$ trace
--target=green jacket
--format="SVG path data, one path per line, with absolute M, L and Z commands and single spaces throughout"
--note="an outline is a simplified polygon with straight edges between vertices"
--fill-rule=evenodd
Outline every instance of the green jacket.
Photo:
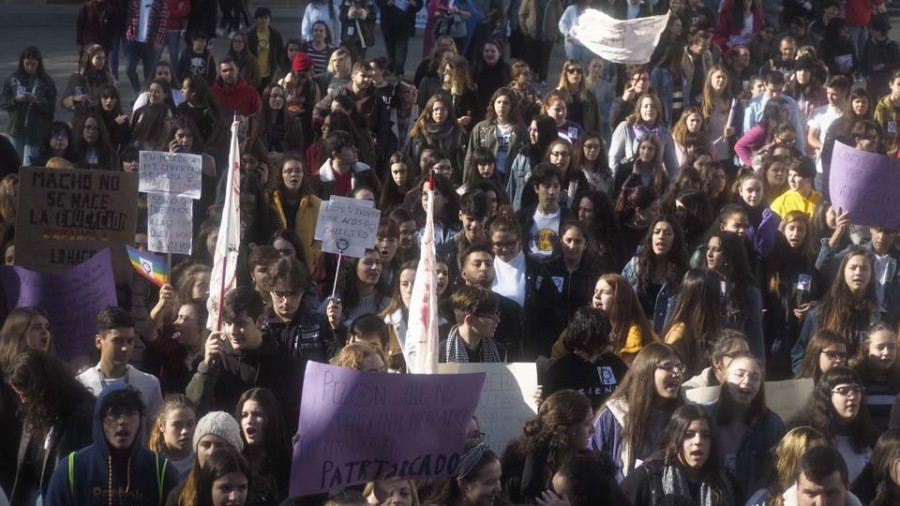
M 0 107 L 9 113 L 10 118 L 6 133 L 12 136 L 27 136 L 26 144 L 31 145 L 38 145 L 46 135 L 53 120 L 57 95 L 55 84 L 52 79 L 42 80 L 26 73 L 21 73 L 17 71 L 9 76 L 3 83 L 0 89 Z M 24 86 L 29 93 L 35 93 L 38 100 L 32 103 L 14 101 L 20 86 Z
M 897 137 L 900 137 L 900 107 L 896 107 L 892 102 L 889 95 L 881 98 L 875 107 L 874 120 L 882 129 L 884 136 L 887 155 L 893 157 L 897 155 L 900 144 Z

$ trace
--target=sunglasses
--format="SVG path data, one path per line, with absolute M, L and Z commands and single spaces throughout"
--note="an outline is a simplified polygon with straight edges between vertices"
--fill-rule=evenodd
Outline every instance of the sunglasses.
M 569 68 L 565 71 L 569 74 L 581 74 L 583 73 L 583 69 L 579 68 Z

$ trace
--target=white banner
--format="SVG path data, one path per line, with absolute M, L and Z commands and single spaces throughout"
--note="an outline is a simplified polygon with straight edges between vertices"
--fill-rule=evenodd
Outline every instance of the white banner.
M 615 63 L 632 64 L 643 64 L 649 61 L 662 33 L 667 25 L 669 14 L 626 20 L 618 20 L 594 9 L 586 9 L 577 19 L 571 34 L 583 45 L 598 56 Z
M 190 255 L 192 250 L 192 217 L 193 199 L 170 194 L 162 194 L 149 193 L 148 198 L 148 250 L 152 252 Z

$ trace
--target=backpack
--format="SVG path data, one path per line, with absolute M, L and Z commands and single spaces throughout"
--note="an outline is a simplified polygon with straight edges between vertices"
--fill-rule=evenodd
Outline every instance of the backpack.
M 467 36 L 467 28 L 465 23 L 459 15 L 450 13 L 449 11 L 440 11 L 436 20 L 432 34 L 435 40 L 441 36 L 445 35 L 449 35 L 454 38 L 462 38 Z

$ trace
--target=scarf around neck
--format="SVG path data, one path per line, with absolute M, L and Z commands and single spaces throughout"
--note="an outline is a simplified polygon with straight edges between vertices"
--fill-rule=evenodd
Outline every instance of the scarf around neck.
M 687 478 L 685 476 L 680 466 L 676 465 L 665 465 L 663 469 L 662 480 L 662 485 L 664 497 L 670 497 L 690 500 L 691 496 Z M 722 496 L 715 504 L 734 504 L 734 499 L 729 480 L 720 471 L 718 480 L 723 484 Z M 714 506 L 713 499 L 713 494 L 708 480 L 704 480 L 700 485 L 700 494 L 698 506 Z
M 469 363 L 468 354 L 464 342 L 459 333 L 458 326 L 454 326 L 449 335 L 446 348 L 446 362 L 451 363 Z M 481 339 L 480 356 L 481 362 L 486 363 L 503 363 L 493 338 Z

